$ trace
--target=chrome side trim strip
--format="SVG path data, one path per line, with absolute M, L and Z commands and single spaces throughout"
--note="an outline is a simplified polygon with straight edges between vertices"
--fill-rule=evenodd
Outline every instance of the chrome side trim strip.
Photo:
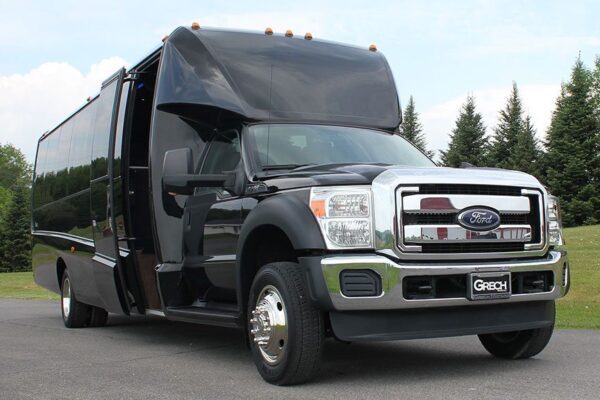
M 474 195 L 450 195 L 442 194 L 438 195 L 432 194 L 404 195 L 402 207 L 405 213 L 431 214 L 432 213 L 456 213 L 461 210 L 466 208 L 479 206 L 491 208 L 501 213 L 510 214 L 526 214 L 530 212 L 530 203 L 528 198 L 523 196 Z
M 403 239 L 405 243 L 430 243 L 434 244 L 453 243 L 491 243 L 530 242 L 532 230 L 530 225 L 502 225 L 491 231 L 475 231 L 469 230 L 458 225 L 407 225 L 403 227 L 404 235 Z

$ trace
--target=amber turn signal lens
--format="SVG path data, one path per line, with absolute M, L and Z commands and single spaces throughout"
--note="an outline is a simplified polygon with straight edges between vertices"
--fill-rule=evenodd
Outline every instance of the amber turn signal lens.
M 314 215 L 319 218 L 325 217 L 325 200 L 323 199 L 315 199 L 311 201 L 310 206 L 311 209 Z

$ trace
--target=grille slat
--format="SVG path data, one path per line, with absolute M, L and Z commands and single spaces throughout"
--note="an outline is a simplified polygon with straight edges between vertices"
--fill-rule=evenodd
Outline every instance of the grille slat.
M 405 213 L 403 219 L 404 225 L 452 224 L 456 223 L 456 214 L 413 214 Z M 526 225 L 531 224 L 531 217 L 527 214 L 500 214 L 500 218 L 501 224 L 509 225 Z
M 485 195 L 521 196 L 521 189 L 517 187 L 490 185 L 462 185 L 440 184 L 428 184 L 419 186 L 419 194 L 462 194 Z

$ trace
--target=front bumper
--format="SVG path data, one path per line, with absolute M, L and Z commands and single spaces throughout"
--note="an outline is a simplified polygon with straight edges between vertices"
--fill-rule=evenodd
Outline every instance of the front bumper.
M 393 310 L 424 308 L 455 307 L 474 305 L 488 305 L 553 300 L 564 296 L 569 290 L 569 272 L 567 255 L 565 251 L 552 250 L 543 258 L 503 261 L 491 261 L 455 263 L 444 262 L 426 263 L 399 263 L 388 258 L 377 254 L 353 255 L 336 255 L 321 257 L 308 257 L 300 260 L 307 270 L 312 299 L 320 308 L 330 311 Z M 506 272 L 552 271 L 553 277 L 553 285 L 548 292 L 534 293 L 512 294 L 509 299 L 471 301 L 465 297 L 447 298 L 407 299 L 403 294 L 403 278 L 417 276 L 456 275 L 487 272 Z M 341 294 L 340 273 L 345 270 L 373 270 L 381 279 L 382 290 L 380 295 L 369 297 L 348 297 Z

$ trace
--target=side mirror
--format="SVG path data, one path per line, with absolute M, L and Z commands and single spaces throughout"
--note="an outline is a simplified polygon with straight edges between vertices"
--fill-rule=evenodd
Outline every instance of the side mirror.
M 180 149 L 170 150 L 165 153 L 163 165 L 162 187 L 164 192 L 178 194 L 191 195 L 196 187 L 223 187 L 231 185 L 235 177 L 231 175 L 211 174 L 198 175 L 193 173 L 192 150 L 188 148 L 182 148 Z

